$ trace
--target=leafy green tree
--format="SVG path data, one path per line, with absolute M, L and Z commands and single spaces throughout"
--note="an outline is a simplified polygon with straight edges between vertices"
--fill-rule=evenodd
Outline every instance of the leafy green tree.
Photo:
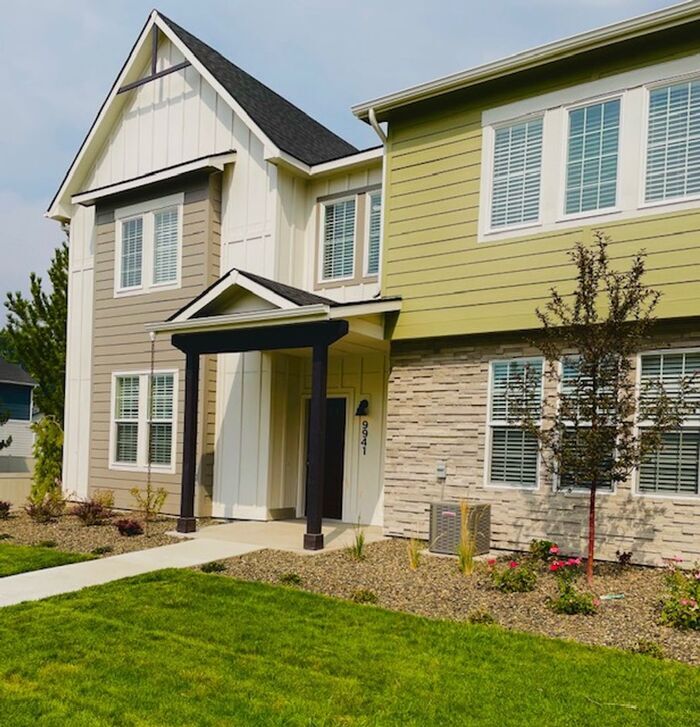
M 535 312 L 544 330 L 533 342 L 545 358 L 543 406 L 532 406 L 540 398 L 540 379 L 527 370 L 515 380 L 508 392 L 513 419 L 537 439 L 545 468 L 562 486 L 586 489 L 589 493 L 587 561 L 587 578 L 592 581 L 596 531 L 596 496 L 599 489 L 628 479 L 634 469 L 662 448 L 664 433 L 675 430 L 692 410 L 692 394 L 697 388 L 692 377 L 683 378 L 677 390 L 668 391 L 658 382 L 649 382 L 638 392 L 635 376 L 635 357 L 650 337 L 660 293 L 644 284 L 645 264 L 644 253 L 636 254 L 628 271 L 613 269 L 608 253 L 609 237 L 599 232 L 592 247 L 578 242 L 569 255 L 577 271 L 574 291 L 567 295 L 553 288 L 546 307 Z
M 19 292 L 8 293 L 5 303 L 7 310 L 7 322 L 4 330 L 0 331 L 0 354 L 10 361 L 20 365 L 35 379 L 34 402 L 44 418 L 31 426 L 36 434 L 34 447 L 35 467 L 31 500 L 38 501 L 49 493 L 59 494 L 62 462 L 66 348 L 68 270 L 68 248 L 65 242 L 55 250 L 48 272 L 50 290 L 44 290 L 42 278 L 35 273 L 31 272 L 28 298 Z
M 68 258 L 68 248 L 65 241 L 54 253 L 48 272 L 51 290 L 44 290 L 42 278 L 35 273 L 31 273 L 29 294 L 27 298 L 20 292 L 8 293 L 5 305 L 7 312 L 7 322 L 0 338 L 0 353 L 7 359 L 22 366 L 37 383 L 34 393 L 34 402 L 41 413 L 54 418 L 62 427 L 64 414 L 67 308 Z

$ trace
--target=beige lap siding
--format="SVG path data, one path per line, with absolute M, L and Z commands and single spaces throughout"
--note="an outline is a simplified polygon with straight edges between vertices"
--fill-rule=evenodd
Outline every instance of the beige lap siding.
M 404 342 L 392 345 L 391 372 L 388 388 L 388 410 L 384 500 L 384 528 L 388 535 L 428 537 L 428 509 L 431 501 L 467 499 L 471 502 L 492 504 L 492 543 L 495 548 L 525 550 L 532 538 L 548 538 L 561 544 L 567 552 L 585 552 L 588 493 L 553 493 L 550 478 L 541 473 L 538 491 L 485 487 L 485 450 L 487 423 L 488 373 L 490 360 L 537 354 L 523 339 L 500 337 Z M 601 494 L 598 499 L 598 552 L 601 558 L 614 559 L 616 550 L 632 550 L 636 561 L 658 565 L 663 557 L 678 555 L 691 562 L 700 559 L 700 498 L 661 497 L 636 494 L 634 482 L 619 485 L 615 494 Z M 651 348 L 661 347 L 660 342 L 677 346 L 700 346 L 700 323 L 665 328 Z M 447 476 L 444 484 L 436 478 L 437 463 L 446 462 Z
M 129 491 L 133 486 L 145 487 L 148 474 L 109 468 L 110 431 L 112 412 L 111 389 L 113 372 L 148 371 L 150 367 L 150 342 L 144 324 L 166 319 L 215 280 L 219 273 L 221 190 L 219 174 L 180 180 L 149 193 L 132 194 L 100 205 L 96 212 L 94 326 L 92 363 L 91 438 L 89 472 L 89 491 L 108 489 L 114 491 L 116 507 L 135 508 L 135 501 Z M 181 288 L 114 298 L 115 238 L 114 209 L 124 206 L 159 198 L 179 192 L 184 192 Z M 213 467 L 216 365 L 216 357 L 201 357 L 198 447 L 198 480 L 197 508 L 200 515 L 210 514 Z M 176 369 L 178 373 L 175 473 L 152 472 L 152 484 L 168 491 L 164 512 L 175 514 L 179 511 L 184 405 L 184 355 L 170 344 L 170 336 L 159 335 L 155 347 L 155 370 Z

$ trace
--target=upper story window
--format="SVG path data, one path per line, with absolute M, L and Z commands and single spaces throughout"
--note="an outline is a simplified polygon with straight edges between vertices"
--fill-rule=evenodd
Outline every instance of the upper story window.
M 353 198 L 324 205 L 323 246 L 322 276 L 324 280 L 340 279 L 353 277 L 355 256 L 356 200 Z
M 647 143 L 646 189 L 645 201 L 651 202 L 700 194 L 700 79 L 690 82 L 677 84 L 651 89 L 649 93 L 649 109 Z
M 336 196 L 320 200 L 320 235 L 317 285 L 349 285 L 375 280 L 379 272 L 381 256 L 381 228 L 382 198 L 380 190 L 364 190 L 345 196 Z
M 115 210 L 116 241 L 115 292 L 121 294 L 147 292 L 165 287 L 175 287 L 179 286 L 182 239 L 182 194 Z
M 616 204 L 620 109 L 620 99 L 616 99 L 570 110 L 569 117 L 565 204 L 565 214 L 571 214 L 612 207 Z
M 381 236 L 381 210 L 382 201 L 381 192 L 375 192 L 368 196 L 369 205 L 368 220 L 368 229 L 367 262 L 366 271 L 368 275 L 377 275 L 379 271 Z
M 0 415 L 5 414 L 9 419 L 27 421 L 31 420 L 32 400 L 32 388 L 29 386 L 10 383 L 0 383 Z
M 542 153 L 543 125 L 542 117 L 495 129 L 494 144 L 493 175 L 491 205 L 491 227 L 496 228 L 538 221 L 539 214 Z
M 602 229 L 609 222 L 662 214 L 667 211 L 697 208 L 700 192 L 700 53 L 658 64 L 641 67 L 482 111 L 482 154 L 477 239 L 481 242 L 522 237 L 526 226 L 546 233 L 578 226 L 584 218 Z

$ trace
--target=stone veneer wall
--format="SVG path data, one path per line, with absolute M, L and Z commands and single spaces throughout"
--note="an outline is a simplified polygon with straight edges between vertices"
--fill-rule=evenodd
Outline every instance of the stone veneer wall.
M 485 487 L 485 440 L 487 424 L 488 374 L 490 360 L 537 354 L 521 337 L 462 338 L 408 341 L 393 343 L 388 391 L 388 410 L 384 500 L 384 528 L 387 535 L 428 537 L 430 502 L 467 498 L 471 502 L 492 504 L 492 547 L 517 550 L 526 549 L 532 538 L 546 538 L 556 541 L 568 552 L 585 553 L 588 494 L 554 492 L 549 476 L 541 475 L 538 490 Z M 700 559 L 700 498 L 677 498 L 636 494 L 633 481 L 619 485 L 614 494 L 601 494 L 598 499 L 597 541 L 599 558 L 614 559 L 616 550 L 631 550 L 635 561 L 658 565 L 663 557 L 678 555 L 691 562 Z M 668 326 L 651 348 L 700 346 L 700 323 Z M 444 483 L 436 479 L 437 462 L 446 462 L 447 476 Z

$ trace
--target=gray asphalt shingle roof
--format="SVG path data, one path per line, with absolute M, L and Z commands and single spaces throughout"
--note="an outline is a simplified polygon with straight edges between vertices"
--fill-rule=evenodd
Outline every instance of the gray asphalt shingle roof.
M 0 356 L 0 382 L 5 382 L 28 385 L 32 386 L 36 383 L 19 365 L 8 362 L 4 358 Z
M 232 63 L 217 51 L 165 16 L 159 15 L 202 64 L 235 99 L 276 146 L 300 160 L 311 165 L 357 153 L 358 149 L 309 116 L 296 106 Z

